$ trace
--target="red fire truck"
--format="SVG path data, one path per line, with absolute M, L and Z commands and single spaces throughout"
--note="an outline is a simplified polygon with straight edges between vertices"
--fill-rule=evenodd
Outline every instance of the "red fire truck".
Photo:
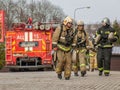
M 52 57 L 51 53 L 52 49 L 52 37 L 53 29 L 51 24 L 49 23 L 38 23 L 38 22 L 34 24 L 29 23 L 25 24 L 26 23 L 14 23 L 11 30 L 6 30 L 5 39 L 5 44 L 6 50 L 5 48 L 6 54 L 6 66 L 12 70 L 16 70 L 34 68 L 38 68 L 36 69 L 43 68 L 51 68 L 52 66 Z

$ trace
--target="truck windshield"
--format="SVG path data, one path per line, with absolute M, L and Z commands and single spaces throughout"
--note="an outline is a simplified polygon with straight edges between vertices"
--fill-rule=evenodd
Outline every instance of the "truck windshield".
M 36 41 L 27 41 L 23 42 L 20 42 L 19 45 L 21 47 L 33 47 L 38 46 L 38 42 Z

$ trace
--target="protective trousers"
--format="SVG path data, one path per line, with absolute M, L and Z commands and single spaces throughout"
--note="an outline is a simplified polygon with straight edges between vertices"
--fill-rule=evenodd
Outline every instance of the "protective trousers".
M 72 55 L 72 69 L 74 73 L 78 73 L 79 64 L 78 55 L 78 50 L 73 50 Z
M 96 52 L 94 59 L 95 59 L 94 64 L 94 68 L 97 69 L 98 69 L 97 62 L 97 54 Z
M 110 71 L 111 60 L 112 48 L 103 48 L 99 47 L 98 50 L 97 54 L 98 68 L 99 71 L 104 71 L 104 73 L 109 73 Z
M 90 69 L 92 70 L 93 69 L 97 69 L 97 60 L 96 53 L 90 53 Z
M 81 72 L 86 71 L 86 51 L 88 51 L 84 48 L 80 48 L 78 53 L 78 57 L 79 61 L 80 69 Z
M 62 70 L 64 69 L 64 77 L 67 78 L 65 77 L 70 77 L 71 75 L 71 66 L 72 58 L 71 60 L 72 56 L 71 58 L 71 52 L 69 51 L 70 52 L 65 52 L 61 50 L 58 50 L 57 53 L 58 63 L 57 61 L 56 72 L 58 74 L 62 74 Z

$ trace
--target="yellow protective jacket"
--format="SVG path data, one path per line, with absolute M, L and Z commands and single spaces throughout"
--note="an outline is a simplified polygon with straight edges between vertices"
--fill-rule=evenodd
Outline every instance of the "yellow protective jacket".
M 67 46 L 65 45 L 66 41 L 65 36 L 67 35 L 67 29 L 64 25 L 60 27 L 57 27 L 54 33 L 53 34 L 52 40 L 52 44 L 55 45 L 60 49 L 64 51 L 70 51 L 71 50 L 71 46 L 73 45 L 77 45 L 74 43 L 76 42 L 74 37 L 73 42 L 70 46 Z M 69 29 L 68 30 L 70 30 L 71 36 L 73 32 L 73 29 L 71 28 Z
M 87 32 L 82 30 L 81 32 L 79 29 L 75 37 L 76 45 L 77 47 L 78 44 L 78 38 L 81 38 L 81 42 L 84 42 L 85 40 L 85 49 L 87 45 L 88 47 L 89 45 L 88 33 Z M 76 48 L 81 48 L 83 46 L 79 47 Z

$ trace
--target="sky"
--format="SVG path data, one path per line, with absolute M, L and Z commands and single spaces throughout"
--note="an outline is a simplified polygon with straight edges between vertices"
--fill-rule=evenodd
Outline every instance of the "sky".
M 53 4 L 58 6 L 63 9 L 64 13 L 69 16 L 73 18 L 73 20 L 75 15 L 75 19 L 76 21 L 80 20 L 83 20 L 86 24 L 95 23 L 100 23 L 104 17 L 108 17 L 111 21 L 112 23 L 116 18 L 119 22 L 120 20 L 120 0 L 47 0 L 49 1 Z M 76 8 L 86 7 L 89 6 L 90 6 L 90 9 L 85 8 L 83 9 L 79 9 L 75 11 Z

